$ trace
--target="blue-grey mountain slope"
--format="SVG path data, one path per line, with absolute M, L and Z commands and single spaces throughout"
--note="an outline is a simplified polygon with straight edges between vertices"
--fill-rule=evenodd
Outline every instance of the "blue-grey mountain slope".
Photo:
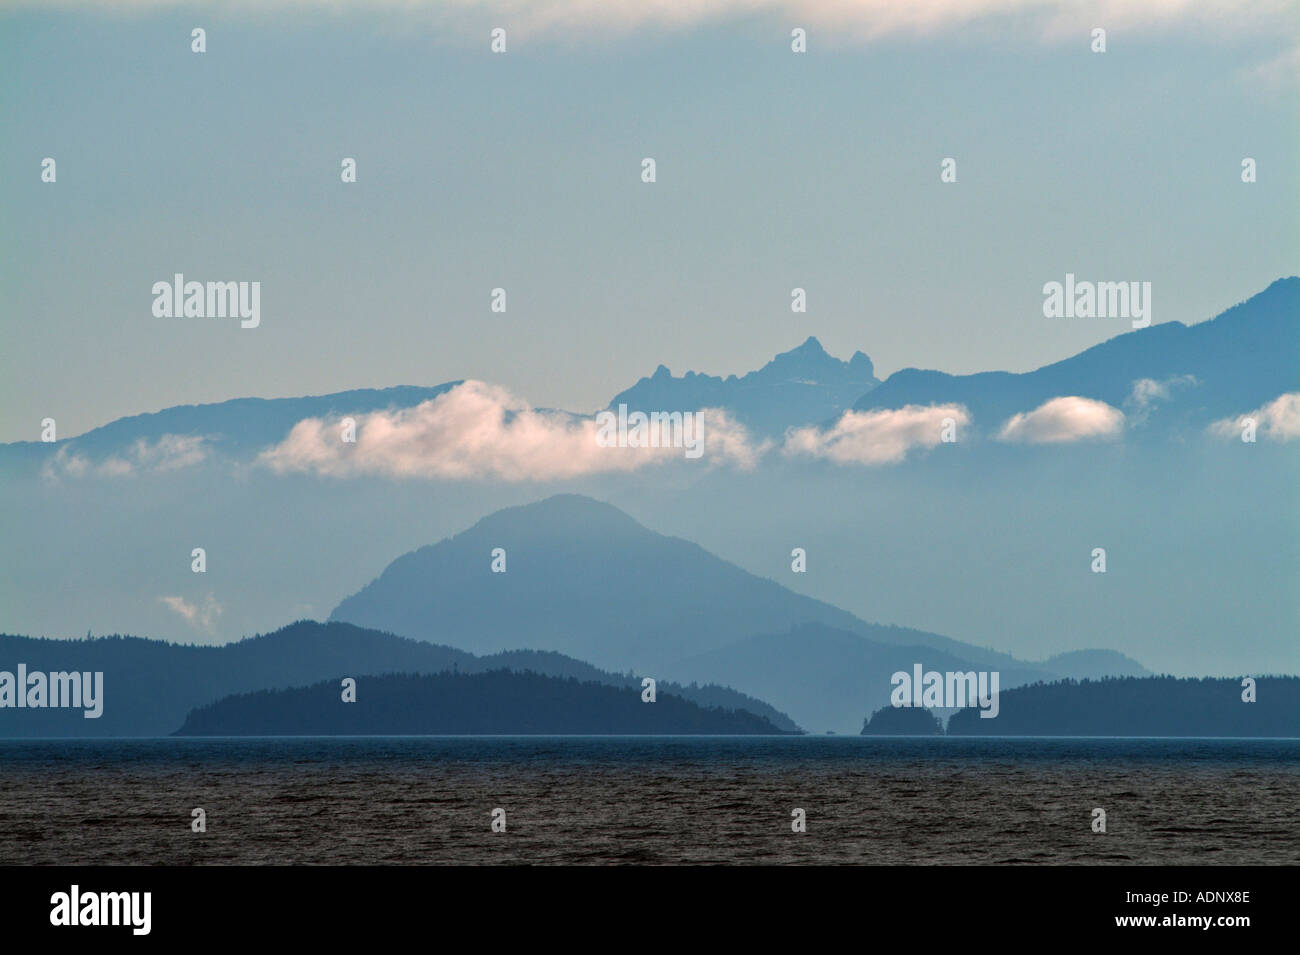
M 338 685 L 328 680 L 311 686 L 229 696 L 191 712 L 176 735 L 221 736 L 454 735 L 775 735 L 784 732 L 770 721 L 745 710 L 706 707 L 666 691 L 649 704 L 636 690 L 615 687 L 603 682 L 509 670 L 492 670 L 477 673 L 397 674 L 367 678 L 360 686 L 355 700 L 341 706 Z
M 646 411 L 686 411 L 722 407 L 759 436 L 778 438 L 790 427 L 831 422 L 848 409 L 864 410 L 946 402 L 964 403 L 973 413 L 978 427 L 991 429 L 1016 412 L 1028 411 L 1057 396 L 1080 395 L 1130 409 L 1134 382 L 1145 378 L 1173 388 L 1171 397 L 1141 409 L 1146 430 L 1178 425 L 1201 427 L 1213 420 L 1250 411 L 1284 393 L 1300 389 L 1300 276 L 1275 280 L 1268 288 L 1211 320 L 1189 326 L 1173 320 L 1126 333 L 1065 359 L 1024 374 L 994 371 L 963 375 L 911 368 L 898 371 L 880 383 L 869 356 L 858 350 L 847 362 L 828 355 L 814 336 L 748 374 L 722 377 L 690 372 L 676 377 L 664 366 L 615 396 L 609 406 Z M 203 437 L 209 449 L 244 458 L 282 440 L 296 423 L 307 418 L 413 407 L 460 384 L 455 381 L 433 386 L 397 386 L 282 399 L 240 398 L 212 404 L 178 406 L 118 419 L 83 434 L 48 443 L 33 440 L 0 444 L 0 467 L 32 467 L 63 448 L 98 459 L 123 452 L 142 441 L 150 445 L 166 435 Z M 1086 319 L 1042 319 L 1046 321 L 1090 321 Z
M 251 457 L 261 450 L 284 439 L 296 423 L 306 418 L 367 413 L 388 409 L 412 407 L 450 390 L 460 382 L 450 382 L 435 386 L 401 386 L 379 389 L 360 389 L 318 396 L 271 399 L 247 397 L 209 404 L 174 406 L 159 411 L 121 418 L 77 436 L 52 442 L 26 441 L 0 445 L 0 463 L 17 467 L 35 465 L 64 448 L 96 460 L 128 450 L 138 442 L 153 445 L 165 436 L 204 438 L 206 448 L 235 457 Z
M 1265 290 L 1210 320 L 1188 326 L 1174 320 L 1127 332 L 1066 359 L 1023 374 L 993 371 L 961 376 L 912 368 L 900 370 L 856 401 L 855 410 L 897 408 L 907 405 L 955 402 L 967 406 L 979 428 L 992 431 L 1014 413 L 1030 411 L 1052 398 L 1075 395 L 1102 401 L 1120 409 L 1132 409 L 1134 381 L 1148 379 L 1173 389 L 1168 399 L 1145 411 L 1144 430 L 1184 426 L 1196 430 L 1218 419 L 1247 413 L 1285 393 L 1300 391 L 1300 276 L 1276 280 Z M 1086 321 L 1090 319 L 1046 319 L 1042 321 Z
M 0 737 L 159 736 L 176 731 L 189 711 L 233 694 L 300 687 L 324 680 L 359 679 L 390 674 L 480 673 L 505 670 L 608 686 L 639 700 L 642 682 L 633 675 L 606 672 L 555 653 L 512 650 L 482 658 L 458 649 L 337 623 L 300 622 L 223 646 L 196 646 L 135 637 L 99 637 L 82 640 L 48 639 L 0 634 L 0 671 L 14 675 L 20 662 L 31 673 L 103 672 L 102 715 L 87 720 L 79 708 L 0 706 Z M 678 686 L 664 679 L 657 689 L 702 707 L 743 710 L 785 732 L 799 729 L 788 717 L 761 701 L 716 685 Z
M 926 670 L 969 672 L 973 670 L 997 669 L 1002 688 L 1044 679 L 1041 668 L 1030 664 L 975 665 L 966 657 L 930 646 L 885 644 L 821 624 L 807 624 L 785 632 L 764 634 L 672 664 L 664 672 L 675 681 L 715 680 L 717 674 L 727 673 L 728 684 L 749 694 L 761 693 L 778 708 L 786 708 L 809 731 L 857 732 L 865 715 L 889 703 L 892 674 L 901 671 L 910 673 L 918 662 Z
M 711 407 L 723 407 L 756 434 L 778 438 L 790 427 L 819 422 L 848 410 L 859 397 L 879 384 L 870 358 L 859 350 L 846 362 L 828 355 L 815 337 L 809 337 L 801 346 L 777 355 L 762 368 L 742 376 L 730 375 L 725 378 L 692 372 L 675 378 L 665 365 L 613 398 L 610 408 L 626 403 L 630 411 L 691 411 Z
M 865 623 L 845 611 L 797 593 L 715 557 L 689 541 L 660 535 L 643 527 L 617 508 L 581 495 L 563 494 L 489 515 L 463 533 L 396 558 L 376 579 L 340 603 L 329 618 L 460 647 L 479 654 L 518 647 L 557 651 L 608 669 L 651 669 L 764 632 L 808 622 L 820 622 L 883 642 L 949 647 L 971 660 L 1007 661 L 1011 658 L 932 634 Z M 490 565 L 495 548 L 506 550 L 506 573 L 493 573 Z
M 916 663 L 1000 670 L 1011 684 L 1069 674 L 931 633 L 869 623 L 831 605 L 796 593 L 716 557 L 689 541 L 655 534 L 612 506 L 579 495 L 562 495 L 494 513 L 463 533 L 397 558 L 376 579 L 340 604 L 330 618 L 487 654 L 508 646 L 553 650 L 605 668 L 683 681 L 723 682 L 751 695 L 758 686 L 779 697 L 792 718 L 806 729 L 855 731 L 883 692 L 887 698 L 890 673 Z M 491 552 L 498 547 L 506 552 L 506 572 L 493 573 Z M 761 634 L 782 634 L 767 647 Z M 1137 666 L 1116 654 L 1116 666 Z

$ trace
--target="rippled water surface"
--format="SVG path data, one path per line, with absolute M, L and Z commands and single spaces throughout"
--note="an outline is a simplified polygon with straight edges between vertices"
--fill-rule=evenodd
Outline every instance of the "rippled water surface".
M 631 863 L 941 863 L 1300 864 L 1300 740 L 1073 740 L 804 738 L 459 738 L 405 738 L 76 741 L 0 741 L 0 864 L 242 863 L 371 864 Z M 207 833 L 191 832 L 191 809 L 206 810 Z M 807 834 L 790 831 L 793 808 L 806 810 Z M 506 809 L 507 832 L 491 832 L 491 810 Z M 1093 808 L 1107 811 L 1107 833 L 1091 832 Z

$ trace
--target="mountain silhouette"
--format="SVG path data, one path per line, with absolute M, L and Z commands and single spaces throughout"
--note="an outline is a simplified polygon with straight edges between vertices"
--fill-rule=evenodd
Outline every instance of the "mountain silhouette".
M 992 371 L 962 375 L 912 368 L 902 369 L 881 383 L 868 356 L 859 350 L 846 362 L 829 355 L 815 336 L 745 375 L 714 376 L 692 372 L 676 377 L 663 365 L 614 397 L 608 407 L 647 411 L 688 411 L 721 406 L 759 436 L 778 438 L 791 426 L 831 423 L 844 412 L 952 402 L 967 405 L 979 426 L 992 429 L 1014 413 L 1028 411 L 1057 396 L 1079 395 L 1124 408 L 1138 379 L 1177 383 L 1175 396 L 1159 406 L 1142 409 L 1152 423 L 1201 425 L 1217 419 L 1250 411 L 1286 392 L 1300 390 L 1300 365 L 1292 359 L 1300 347 L 1300 276 L 1277 279 L 1268 288 L 1212 319 L 1189 326 L 1175 320 L 1122 334 L 1078 354 L 1027 373 Z M 295 423 L 305 419 L 413 407 L 460 385 L 460 380 L 433 386 L 400 386 L 280 399 L 239 398 L 212 404 L 179 406 L 118 419 L 83 434 L 51 443 L 25 441 L 0 444 L 0 465 L 33 465 L 69 444 L 93 458 L 121 452 L 141 440 L 151 444 L 166 435 L 205 436 L 212 448 L 235 456 L 249 456 L 284 439 Z
M 357 680 L 354 702 L 343 702 L 340 681 L 327 681 L 306 687 L 231 696 L 192 711 L 175 735 L 378 735 L 495 734 L 502 735 L 777 734 L 782 731 L 768 721 L 747 711 L 704 707 L 672 694 L 658 693 L 653 703 L 644 701 L 639 689 L 617 688 L 604 683 L 505 670 L 494 670 L 477 674 L 389 675 Z
M 211 404 L 174 406 L 159 411 L 120 418 L 74 437 L 52 442 L 26 441 L 0 445 L 0 463 L 31 465 L 67 446 L 96 459 L 117 453 L 141 441 L 149 445 L 168 435 L 205 438 L 208 447 L 231 456 L 250 457 L 263 448 L 284 440 L 295 424 L 307 418 L 364 414 L 387 409 L 412 407 L 448 391 L 461 382 L 455 381 L 435 386 L 398 386 L 380 389 L 359 389 L 318 396 L 271 399 L 244 397 Z
M 896 736 L 932 736 L 944 734 L 943 722 L 931 710 L 921 707 L 900 707 L 886 706 L 879 709 L 865 720 L 860 735 L 865 736 L 875 735 Z
M 1001 670 L 1005 685 L 1073 675 L 932 633 L 868 623 L 840 609 L 744 571 L 688 541 L 651 532 L 614 506 L 568 493 L 489 515 L 465 532 L 395 559 L 376 579 L 339 604 L 330 619 L 490 654 L 506 646 L 553 650 L 609 670 L 635 669 L 635 673 L 674 680 L 720 683 L 773 704 L 808 730 L 856 731 L 865 708 L 888 700 L 889 674 L 918 662 L 946 668 Z M 490 555 L 498 547 L 506 552 L 506 572 L 492 573 Z M 1125 671 L 1138 666 L 1116 653 L 1110 659 Z
M 376 579 L 336 606 L 329 619 L 488 653 L 512 647 L 553 650 L 609 670 L 632 667 L 652 676 L 651 670 L 768 631 L 816 621 L 882 642 L 952 648 L 968 659 L 1015 661 L 1011 658 L 934 634 L 869 624 L 836 607 L 799 594 L 712 555 L 694 543 L 648 530 L 616 507 L 581 495 L 559 494 L 531 504 L 496 511 L 462 533 L 396 558 Z M 506 550 L 506 573 L 491 572 L 491 553 L 496 547 Z
M 1260 677 L 1256 681 L 1254 702 L 1244 702 L 1241 678 L 1181 678 L 1157 676 L 1142 678 L 1113 678 L 1033 684 L 1002 692 L 998 717 L 983 720 L 975 708 L 957 710 L 947 724 L 947 735 L 1221 737 L 1300 737 L 1300 677 Z
M 1147 668 L 1118 651 L 1098 649 L 1087 649 L 1058 654 L 1036 665 L 1041 668 L 1077 680 L 1111 677 L 1143 677 L 1152 675 Z
M 1079 396 L 1102 401 L 1120 409 L 1131 408 L 1134 382 L 1143 379 L 1173 384 L 1174 393 L 1155 409 L 1143 409 L 1152 419 L 1146 424 L 1151 429 L 1158 423 L 1202 428 L 1212 421 L 1249 412 L 1285 393 L 1300 391 L 1300 276 L 1279 279 L 1261 292 L 1212 319 L 1189 326 L 1173 320 L 1122 334 L 1069 358 L 1027 373 L 987 372 L 960 376 L 911 368 L 898 371 L 854 403 L 855 410 L 898 408 L 911 404 L 958 403 L 966 406 L 981 429 L 994 430 L 1013 414 L 1027 412 L 1058 396 Z
M 672 664 L 664 672 L 674 680 L 716 680 L 725 673 L 728 685 L 759 696 L 791 714 L 798 723 L 811 731 L 855 732 L 861 724 L 863 713 L 889 703 L 892 674 L 901 670 L 910 673 L 917 662 L 927 669 L 962 671 L 989 669 L 955 653 L 918 645 L 887 644 L 814 622 L 785 632 L 760 635 Z M 1003 687 L 1042 680 L 1044 671 L 1035 665 L 1005 660 L 996 667 Z
M 87 736 L 163 736 L 176 730 L 189 711 L 233 694 L 314 684 L 318 681 L 396 673 L 423 674 L 450 671 L 471 673 L 502 669 L 600 683 L 623 692 L 641 691 L 640 677 L 608 673 L 555 653 L 511 651 L 484 658 L 456 649 L 339 623 L 299 621 L 273 632 L 221 646 L 198 646 L 119 636 L 67 641 L 0 634 L 0 669 L 13 672 L 17 663 L 26 663 L 29 672 L 74 671 L 103 672 L 103 713 L 98 719 L 86 719 L 78 709 L 0 708 L 0 737 Z M 761 701 L 719 686 L 680 686 L 661 680 L 659 690 L 702 706 L 748 711 L 783 732 L 799 729 L 788 717 Z
M 150 446 L 166 436 L 203 437 L 209 449 L 244 460 L 283 440 L 297 422 L 310 418 L 334 417 L 408 408 L 433 399 L 463 382 L 456 380 L 433 386 L 396 386 L 379 389 L 358 389 L 317 396 L 270 399 L 244 397 L 210 404 L 174 406 L 159 411 L 120 418 L 79 435 L 52 442 L 24 441 L 0 444 L 0 464 L 21 469 L 35 467 L 65 446 L 94 460 L 123 453 L 141 441 Z M 846 410 L 864 393 L 878 384 L 870 359 L 859 350 L 846 363 L 827 354 L 815 337 L 809 337 L 801 346 L 776 356 L 759 370 L 725 379 L 691 372 L 675 379 L 665 366 L 614 398 L 611 408 L 626 402 L 631 410 L 664 411 L 724 407 L 757 433 L 779 437 L 788 426 L 815 423 Z
M 725 408 L 754 433 L 779 438 L 788 427 L 817 422 L 849 409 L 862 395 L 879 384 L 870 358 L 859 350 L 846 362 L 829 355 L 815 337 L 809 337 L 797 348 L 779 354 L 760 369 L 741 376 L 720 377 L 690 372 L 677 378 L 661 363 L 654 373 L 614 397 L 609 407 L 626 404 L 630 411 L 690 411 L 713 407 Z

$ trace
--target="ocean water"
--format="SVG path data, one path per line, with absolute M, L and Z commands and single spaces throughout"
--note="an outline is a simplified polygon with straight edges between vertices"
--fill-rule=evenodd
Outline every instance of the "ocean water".
M 0 864 L 875 864 L 1300 864 L 1300 740 L 1039 739 L 796 737 L 402 737 L 398 738 L 193 739 L 24 741 L 0 740 Z M 207 832 L 191 832 L 191 809 L 206 810 Z M 807 833 L 791 832 L 791 810 L 806 811 Z M 491 832 L 491 811 L 506 809 L 506 833 Z M 1094 807 L 1107 813 L 1105 834 L 1091 831 Z

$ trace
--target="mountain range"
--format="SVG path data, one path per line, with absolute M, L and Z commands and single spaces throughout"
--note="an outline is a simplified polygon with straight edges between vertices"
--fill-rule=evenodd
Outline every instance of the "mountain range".
M 906 367 L 879 381 L 870 358 L 859 350 L 846 362 L 828 355 L 814 336 L 748 374 L 719 376 L 690 371 L 676 377 L 661 363 L 654 373 L 614 396 L 608 407 L 625 404 L 632 410 L 685 411 L 711 407 L 723 408 L 759 436 L 779 438 L 787 429 L 804 425 L 829 425 L 845 410 L 865 411 L 944 403 L 964 404 L 981 427 L 993 428 L 1015 414 L 1029 411 L 1058 396 L 1082 396 L 1139 412 L 1146 433 L 1165 428 L 1202 427 L 1214 420 L 1251 411 L 1283 394 L 1300 390 L 1300 277 L 1280 278 L 1261 292 L 1210 320 L 1188 325 L 1175 320 L 1124 333 L 1073 356 L 1026 373 L 993 371 L 962 375 Z M 215 448 L 242 457 L 280 441 L 300 420 L 412 407 L 441 395 L 462 382 L 454 381 L 432 386 L 398 386 L 296 398 L 239 398 L 211 405 L 179 406 L 119 419 L 78 436 L 49 443 L 28 441 L 0 444 L 0 466 L 31 464 L 67 445 L 94 457 L 120 452 L 138 441 L 155 442 L 166 435 L 204 437 Z M 1157 392 L 1134 393 L 1137 382 L 1153 382 Z
M 717 558 L 692 542 L 651 532 L 613 506 L 581 496 L 567 494 L 496 512 L 458 535 L 396 558 L 377 578 L 338 605 L 328 619 L 486 653 L 516 648 L 553 650 L 610 669 L 686 682 L 720 683 L 770 703 L 805 728 L 851 732 L 871 709 L 888 699 L 890 674 L 919 662 L 941 669 L 999 669 L 1004 686 L 1102 671 L 1114 676 L 1146 673 L 1140 665 L 1116 652 L 1093 651 L 1033 664 L 936 634 L 870 623 Z M 492 572 L 493 550 L 504 550 L 505 572 Z
M 70 640 L 0 634 L 0 669 L 12 672 L 17 663 L 25 663 L 29 672 L 103 672 L 104 695 L 102 716 L 87 720 L 79 708 L 0 708 L 0 738 L 63 736 L 157 737 L 176 732 L 191 711 L 233 695 L 311 685 L 328 679 L 335 688 L 343 677 L 363 678 L 393 674 L 482 673 L 505 670 L 613 688 L 638 700 L 642 682 L 634 676 L 606 672 L 553 652 L 511 651 L 481 657 L 452 647 L 399 637 L 342 623 L 299 621 L 274 631 L 221 646 L 194 646 L 136 637 L 113 636 Z M 702 709 L 747 711 L 763 724 L 787 733 L 799 729 L 789 717 L 761 701 L 716 685 L 680 686 L 664 679 L 657 690 Z M 481 707 L 508 707 L 508 701 L 482 697 Z
M 323 680 L 397 673 L 481 672 L 504 669 L 635 690 L 645 676 L 659 681 L 661 690 L 695 705 L 747 711 L 777 729 L 852 732 L 869 711 L 888 699 L 891 674 L 918 664 L 945 670 L 997 669 L 1004 687 L 1065 677 L 1145 674 L 1144 668 L 1122 654 L 1098 649 L 1033 663 L 932 633 L 865 622 L 845 611 L 744 571 L 687 541 L 654 533 L 608 504 L 568 493 L 495 513 L 459 535 L 396 558 L 373 582 L 341 601 L 327 623 L 303 622 L 222 646 L 192 646 L 132 637 L 106 637 L 69 641 L 0 635 L 0 661 L 24 662 L 30 671 L 102 671 L 111 695 L 99 720 L 84 720 L 79 710 L 0 708 L 0 735 L 156 735 L 172 732 L 192 710 L 233 694 L 308 685 Z M 491 568 L 504 558 L 503 573 Z
M 853 406 L 858 411 L 899 408 L 911 404 L 959 403 L 971 411 L 976 422 L 994 425 L 1060 396 L 1081 396 L 1142 413 L 1145 431 L 1202 428 L 1214 421 L 1252 411 L 1283 394 L 1300 390 L 1300 276 L 1275 280 L 1267 289 L 1210 320 L 1188 326 L 1175 320 L 1127 332 L 1066 359 L 1023 374 L 996 372 L 960 375 L 906 368 L 893 374 L 877 388 L 862 395 Z M 1153 408 L 1144 405 L 1157 395 L 1133 392 L 1137 381 L 1153 382 L 1165 399 Z
M 457 384 L 345 392 L 308 398 L 241 399 L 124 418 L 77 437 L 0 445 L 6 500 L 1 510 L 0 597 L 9 631 L 66 636 L 94 629 L 220 643 L 306 617 L 344 621 L 478 655 L 521 650 L 556 653 L 603 671 L 723 684 L 774 707 L 804 729 L 852 731 L 886 698 L 888 672 L 912 664 L 1001 670 L 1005 683 L 1143 674 L 1127 653 L 1162 673 L 1295 672 L 1295 569 L 1300 558 L 1296 444 L 1282 426 L 1253 446 L 1205 436 L 1205 426 L 1300 391 L 1300 279 L 1288 277 L 1207 323 L 1157 325 L 1122 335 L 1035 372 L 956 376 L 905 368 L 879 383 L 869 358 L 834 359 L 812 338 L 748 375 L 673 375 L 663 368 L 615 397 L 611 404 L 714 405 L 769 438 L 800 425 L 826 425 L 847 406 L 870 412 L 936 402 L 964 403 L 980 432 L 1061 394 L 1084 396 L 1125 409 L 1125 441 L 1026 450 L 980 440 L 915 453 L 887 466 L 863 467 L 770 455 L 752 470 L 697 462 L 563 479 L 344 477 L 246 466 L 303 420 L 408 408 L 445 397 Z M 132 460 L 129 449 L 155 446 L 168 436 L 201 439 L 216 453 L 174 468 L 45 473 L 59 456 Z M 302 684 L 335 675 L 293 670 L 275 676 Z M 214 694 L 291 685 L 226 682 Z M 809 573 L 791 571 L 792 546 L 809 552 Z M 1109 552 L 1110 573 L 1088 570 L 1098 545 Z M 507 573 L 491 573 L 493 549 L 504 548 Z M 207 570 L 191 573 L 191 553 L 205 547 Z M 1169 440 L 1130 443 L 1129 433 Z
M 852 407 L 857 400 L 880 384 L 869 356 L 857 350 L 847 362 L 829 356 L 816 337 L 810 336 L 799 347 L 777 355 L 760 369 L 738 376 L 721 377 L 689 372 L 675 378 L 662 363 L 650 377 L 646 377 L 614 397 L 609 406 L 615 409 L 622 403 L 632 410 L 692 411 L 703 408 L 723 408 L 733 413 L 737 420 L 757 435 L 778 438 L 789 428 L 833 418 Z

